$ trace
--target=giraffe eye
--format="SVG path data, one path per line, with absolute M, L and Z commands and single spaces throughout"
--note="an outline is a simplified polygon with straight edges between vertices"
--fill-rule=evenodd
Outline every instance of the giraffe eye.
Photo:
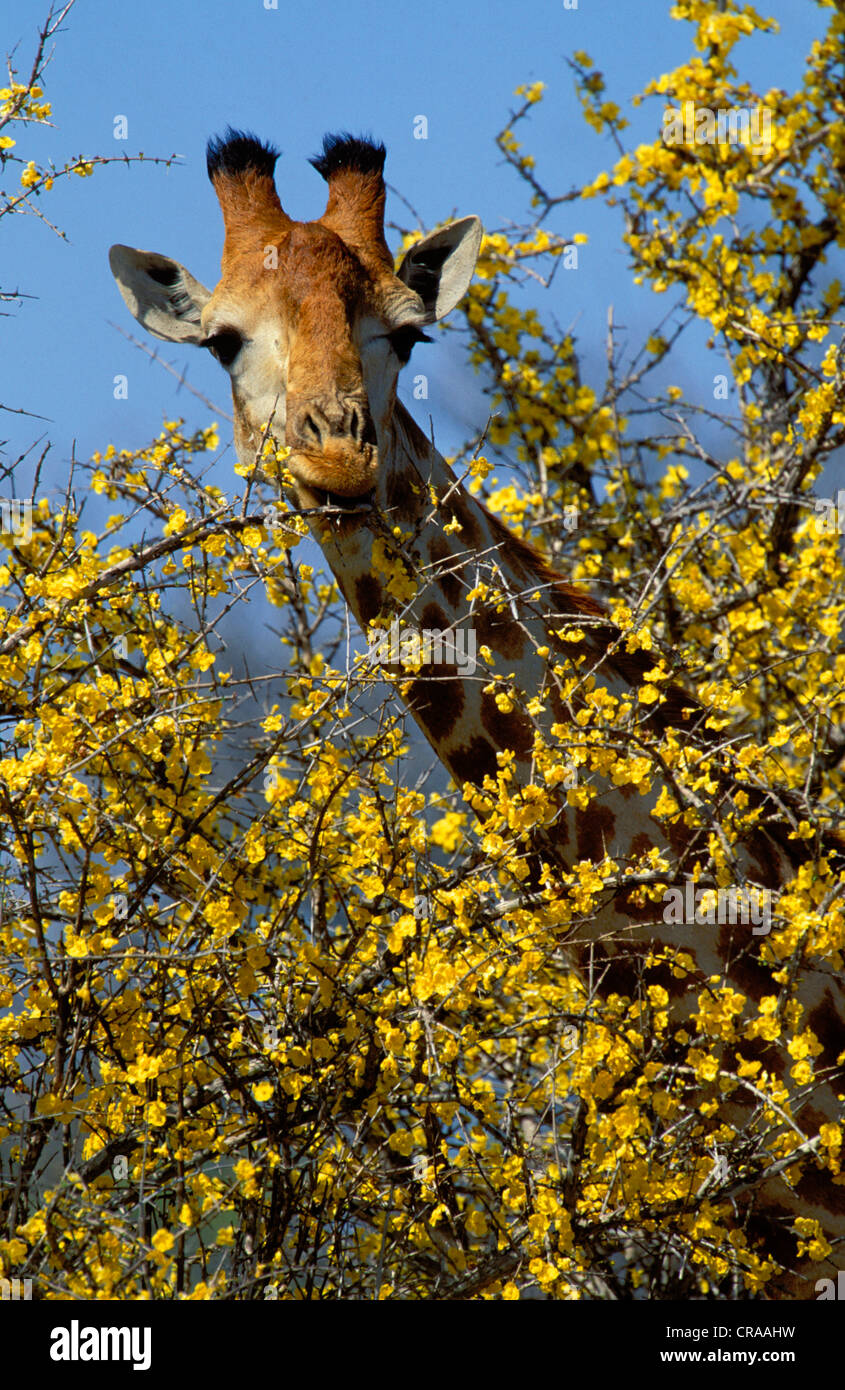
M 403 365 L 409 361 L 414 345 L 419 342 L 433 342 L 432 338 L 413 325 L 409 325 L 397 329 L 386 335 L 394 352 Z
M 208 348 L 219 362 L 225 367 L 229 367 L 234 361 L 240 351 L 244 341 L 240 334 L 234 330 L 223 329 L 206 338 L 202 345 Z

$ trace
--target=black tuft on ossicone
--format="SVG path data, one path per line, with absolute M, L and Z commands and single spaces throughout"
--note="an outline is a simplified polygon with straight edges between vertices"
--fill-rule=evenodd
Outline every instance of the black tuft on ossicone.
M 276 161 L 281 153 L 272 146 L 262 142 L 255 136 L 249 133 L 235 130 L 230 125 L 222 136 L 212 137 L 207 144 L 207 166 L 209 178 L 213 179 L 217 174 L 232 175 L 241 175 L 252 171 L 272 178 Z
M 355 137 L 348 133 L 329 134 L 324 137 L 322 153 L 312 158 L 309 162 L 325 180 L 341 170 L 363 173 L 382 173 L 386 155 L 385 146 L 369 137 Z

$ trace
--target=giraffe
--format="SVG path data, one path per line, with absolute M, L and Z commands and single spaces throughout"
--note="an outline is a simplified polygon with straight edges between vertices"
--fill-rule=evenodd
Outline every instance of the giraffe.
M 505 778 L 517 799 L 531 787 L 537 771 L 537 735 L 564 743 L 579 716 L 605 690 L 627 716 L 639 709 L 655 657 L 626 645 L 600 603 L 551 569 L 536 548 L 512 533 L 458 480 L 396 396 L 397 376 L 428 327 L 455 307 L 470 285 L 481 243 L 481 223 L 472 215 L 452 222 L 411 245 L 397 270 L 384 238 L 384 145 L 345 134 L 327 136 L 313 165 L 329 186 L 326 210 L 315 221 L 295 221 L 282 209 L 274 178 L 278 151 L 248 134 L 232 130 L 208 143 L 207 164 L 225 223 L 221 278 L 212 292 L 169 257 L 116 244 L 109 264 L 134 318 L 159 338 L 208 348 L 231 376 L 236 451 L 243 464 L 255 461 L 267 432 L 288 448 L 293 492 L 361 629 L 399 610 L 406 625 L 456 637 L 471 630 L 505 685 L 451 661 L 416 663 L 401 688 L 412 715 L 451 776 L 470 793 Z M 624 883 L 624 869 L 654 851 L 672 861 L 667 881 L 684 883 L 697 859 L 707 861 L 720 819 L 738 806 L 737 785 L 721 779 L 718 816 L 702 804 L 697 828 L 655 813 L 661 786 L 638 793 L 600 778 L 587 804 L 562 796 L 532 842 L 546 864 L 613 863 L 620 872 L 600 911 L 574 925 L 570 944 L 577 964 L 599 970 L 601 993 L 635 994 L 644 957 L 656 947 L 685 952 L 695 968 L 685 979 L 671 969 L 655 974 L 670 995 L 673 1022 L 688 1019 L 706 982 L 719 979 L 756 1003 L 774 987 L 746 922 L 702 931 L 700 923 L 663 920 Z M 813 1298 L 819 1283 L 845 1269 L 845 1190 L 810 1158 L 794 1187 L 783 1179 L 784 1162 L 745 1184 L 738 1200 L 749 1203 L 748 1226 L 784 1268 L 768 1285 L 769 1296 Z M 845 993 L 831 969 L 804 967 L 798 997 L 822 1050 L 815 1062 L 824 1079 L 808 1097 L 792 1097 L 793 1120 L 807 1141 L 843 1117 Z M 781 890 L 806 861 L 806 847 L 792 836 L 789 799 L 743 793 L 761 815 L 732 848 L 721 841 L 733 879 L 767 890 Z M 690 692 L 669 681 L 636 729 L 636 738 L 673 731 L 698 748 L 712 744 L 706 710 Z M 818 1219 L 833 1252 L 794 1264 L 794 1217 Z M 789 1056 L 767 1042 L 758 1051 L 768 1069 L 787 1083 Z M 739 1096 L 719 1111 L 740 1129 L 752 1105 Z M 824 845 L 841 870 L 845 844 L 833 835 Z M 578 675 L 574 687 L 558 677 L 564 668 Z

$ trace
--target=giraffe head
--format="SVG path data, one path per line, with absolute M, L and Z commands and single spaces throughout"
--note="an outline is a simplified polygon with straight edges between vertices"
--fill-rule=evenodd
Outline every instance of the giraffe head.
M 251 462 L 269 420 L 272 435 L 292 450 L 288 462 L 302 505 L 314 505 L 325 491 L 342 498 L 364 497 L 377 487 L 394 405 L 398 374 L 427 325 L 446 315 L 465 293 L 473 273 L 482 233 L 477 217 L 452 222 L 413 245 L 396 271 L 384 237 L 384 146 L 346 135 L 326 136 L 321 155 L 310 161 L 328 184 L 328 202 L 319 220 L 295 221 L 283 210 L 273 177 L 278 152 L 253 137 L 230 130 L 221 138 L 208 142 L 208 171 L 222 210 L 225 232 L 220 282 L 210 292 L 178 262 L 160 254 L 117 245 L 110 249 L 110 265 L 132 315 L 157 337 L 208 348 L 230 375 L 234 408 L 235 442 L 240 461 Z

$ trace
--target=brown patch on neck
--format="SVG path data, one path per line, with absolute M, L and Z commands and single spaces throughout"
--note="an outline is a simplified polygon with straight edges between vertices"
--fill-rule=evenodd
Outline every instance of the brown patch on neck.
M 686 825 L 679 813 L 674 820 L 656 821 L 660 832 L 676 855 L 681 861 L 693 847 L 697 837 L 703 835 L 702 827 Z
M 495 748 L 488 740 L 480 736 L 475 736 L 469 743 L 442 755 L 452 775 L 459 786 L 466 782 L 481 786 L 486 775 L 495 781 L 499 770 Z
M 759 869 L 762 882 L 771 887 L 779 886 L 781 881 L 779 858 L 774 844 L 764 830 L 755 830 L 746 841 L 746 845 L 750 858 Z
M 593 968 L 597 977 L 597 994 L 604 999 L 613 993 L 627 998 L 635 999 L 640 992 L 642 981 L 642 963 L 635 951 L 627 950 L 621 951 L 612 945 L 600 943 L 593 948 Z
M 425 606 L 420 616 L 420 626 L 425 629 L 443 631 L 449 628 L 449 620 L 441 607 L 436 602 L 429 602 Z
M 518 658 L 525 648 L 526 637 L 519 625 L 514 621 L 507 609 L 499 613 L 492 605 L 482 604 L 473 612 L 472 619 L 476 631 L 478 644 L 488 646 L 494 651 L 507 658 Z
M 384 594 L 380 581 L 373 574 L 364 574 L 355 579 L 355 600 L 360 623 L 366 631 L 367 626 L 382 610 L 384 599 Z
M 837 1064 L 837 1058 L 845 1049 L 845 1021 L 833 998 L 832 992 L 827 989 L 823 1001 L 810 1012 L 807 1021 L 809 1028 L 813 1031 L 822 1047 L 822 1052 L 816 1061 L 816 1067 L 834 1068 L 841 1078 L 843 1074 L 843 1064 Z
M 771 971 L 761 964 L 754 953 L 751 942 L 756 940 L 752 934 L 752 923 L 722 924 L 717 939 L 717 953 L 726 964 L 726 975 L 732 985 L 756 1003 L 775 988 Z
M 725 1050 L 725 1059 L 730 1069 L 737 1072 L 741 1061 L 759 1061 L 762 1068 L 778 1078 L 782 1077 L 785 1070 L 784 1059 L 775 1043 L 761 1038 L 743 1038 L 741 1042 L 728 1045 Z
M 460 541 L 477 551 L 482 550 L 484 543 L 484 536 L 463 494 L 459 493 L 452 496 L 442 509 L 439 509 L 439 518 L 442 524 L 449 525 L 456 521 L 461 529 L 457 533 Z
M 412 489 L 409 479 L 398 469 L 394 469 L 386 481 L 385 492 L 385 499 L 390 525 L 397 525 L 413 526 L 419 520 L 419 499 Z
M 644 830 L 634 835 L 631 841 L 630 848 L 630 852 L 632 859 L 636 859 L 649 852 L 655 847 L 654 840 L 650 834 Z
M 581 859 L 589 859 L 595 863 L 603 859 L 607 850 L 611 845 L 615 831 L 615 818 L 609 807 L 603 806 L 596 800 L 592 800 L 586 808 L 576 812 L 577 855 Z
M 496 703 L 494 694 L 490 690 L 482 693 L 481 706 L 481 721 L 484 728 L 497 748 L 502 751 L 509 750 L 514 752 L 517 757 L 523 759 L 529 756 L 533 747 L 534 739 L 533 727 L 529 718 L 516 707 L 509 711 L 500 710 Z
M 435 666 L 429 663 L 420 667 L 420 672 L 412 682 L 407 699 L 409 707 L 435 743 L 440 744 L 451 735 L 463 712 L 465 699 L 462 679 L 458 677 L 457 668 L 453 665 L 439 664 Z
M 429 552 L 434 567 L 431 573 L 432 582 L 440 587 L 447 602 L 456 609 L 460 606 L 465 589 L 458 572 L 464 567 L 457 562 L 453 556 L 446 538 L 442 536 L 436 536 L 431 543 Z
M 797 1237 L 790 1233 L 791 1218 L 786 1219 L 783 1211 L 777 1208 L 772 1212 L 767 1211 L 759 1196 L 750 1199 L 757 1203 L 758 1209 L 752 1209 L 746 1221 L 745 1228 L 752 1248 L 759 1243 L 759 1252 L 789 1270 L 796 1263 Z M 778 1297 L 781 1277 L 789 1281 L 790 1292 L 784 1296 L 795 1297 L 792 1287 L 794 1276 L 776 1276 L 765 1283 L 765 1287 L 768 1297 Z
M 832 1174 L 828 1171 L 820 1171 L 814 1167 L 807 1167 L 797 1183 L 795 1190 L 804 1201 L 819 1208 L 835 1216 L 845 1215 L 845 1186 L 834 1183 Z

